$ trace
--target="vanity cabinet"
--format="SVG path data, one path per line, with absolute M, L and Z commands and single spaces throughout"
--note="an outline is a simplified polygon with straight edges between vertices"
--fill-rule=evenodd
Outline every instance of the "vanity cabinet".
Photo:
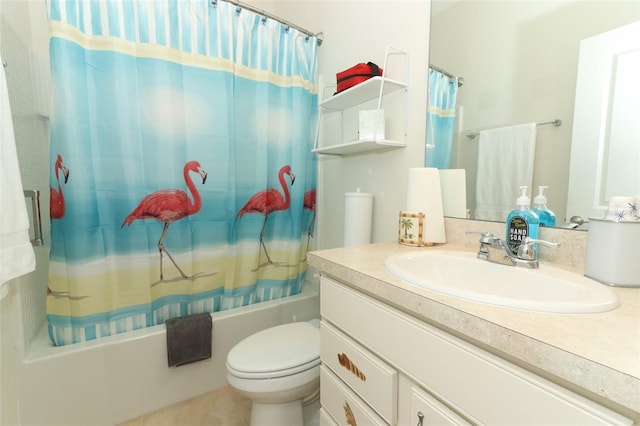
M 343 156 L 352 155 L 373 151 L 388 150 L 406 147 L 407 133 L 407 96 L 406 98 L 408 75 L 408 53 L 388 46 L 385 53 L 385 59 L 383 67 L 385 71 L 383 76 L 373 77 L 346 90 L 328 97 L 319 103 L 318 122 L 318 131 L 316 135 L 313 152 L 320 154 Z M 361 139 L 350 141 L 344 141 L 344 114 L 354 115 L 358 113 L 357 108 L 366 102 L 376 100 L 378 113 L 382 108 L 384 98 L 390 94 L 401 90 L 404 91 L 403 122 L 403 140 L 380 139 L 376 137 L 369 139 Z M 319 136 L 325 114 L 340 114 L 341 139 L 339 143 L 319 147 Z M 389 58 L 393 56 L 399 56 L 404 57 L 404 81 L 386 77 L 386 72 Z
M 634 423 L 617 413 L 433 326 L 322 274 L 321 279 L 321 308 L 322 322 L 321 355 L 322 361 L 321 384 L 321 400 L 328 424 L 359 426 L 371 424 L 410 425 L 450 424 L 454 425 L 475 424 L 510 425 L 523 423 L 541 425 L 575 424 L 582 425 L 626 425 Z M 341 362 L 343 352 L 351 362 Z

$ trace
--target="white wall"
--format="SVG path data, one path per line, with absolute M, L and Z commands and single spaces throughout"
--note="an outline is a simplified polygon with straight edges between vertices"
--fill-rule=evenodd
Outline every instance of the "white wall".
M 334 1 L 306 0 L 302 1 L 278 1 L 276 14 L 313 32 L 324 32 L 324 41 L 319 50 L 319 70 L 322 83 L 335 83 L 335 74 L 359 62 L 371 61 L 382 66 L 386 46 L 392 46 L 409 52 L 408 127 L 408 144 L 407 148 L 381 153 L 373 153 L 350 157 L 319 157 L 318 235 L 315 243 L 317 248 L 330 248 L 342 246 L 343 236 L 344 192 L 353 192 L 357 189 L 374 194 L 372 241 L 377 242 L 397 239 L 399 211 L 405 208 L 408 167 L 422 167 L 424 163 L 424 146 L 426 119 L 430 12 L 430 1 Z M 322 141 L 327 145 L 332 145 L 340 141 Z M 385 111 L 385 115 L 393 114 L 398 112 Z

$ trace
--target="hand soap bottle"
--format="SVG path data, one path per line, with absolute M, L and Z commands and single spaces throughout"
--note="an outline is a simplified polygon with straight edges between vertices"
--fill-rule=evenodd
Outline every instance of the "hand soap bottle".
M 517 200 L 517 208 L 509 213 L 506 223 L 507 233 L 506 238 L 508 246 L 514 254 L 517 252 L 522 240 L 526 237 L 538 239 L 539 223 L 539 216 L 529 208 L 530 204 L 530 199 L 527 195 L 527 186 L 520 186 L 521 194 Z
M 556 217 L 554 213 L 547 206 L 547 198 L 543 195 L 544 190 L 548 188 L 548 186 L 539 186 L 539 193 L 534 199 L 534 205 L 532 211 L 538 215 L 539 219 L 539 226 L 552 227 L 556 226 Z

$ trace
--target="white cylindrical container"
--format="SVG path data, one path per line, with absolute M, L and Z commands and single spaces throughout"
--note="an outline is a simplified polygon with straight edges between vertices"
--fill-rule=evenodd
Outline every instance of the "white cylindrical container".
M 631 287 L 640 287 L 640 221 L 615 221 L 603 219 L 589 218 L 589 224 L 586 263 L 585 264 L 585 276 L 609 285 Z
M 344 247 L 367 244 L 371 243 L 372 212 L 373 202 L 373 194 L 363 192 L 359 192 L 344 193 L 344 238 L 343 243 Z

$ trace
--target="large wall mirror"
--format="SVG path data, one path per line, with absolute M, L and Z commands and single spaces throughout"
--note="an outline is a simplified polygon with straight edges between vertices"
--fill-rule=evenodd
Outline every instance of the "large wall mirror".
M 478 158 L 478 139 L 467 135 L 481 130 L 505 127 L 523 123 L 538 123 L 533 162 L 533 181 L 529 193 L 534 197 L 540 185 L 548 186 L 546 193 L 549 208 L 557 214 L 557 226 L 567 226 L 571 215 L 567 209 L 576 88 L 579 53 L 581 41 L 640 20 L 640 3 L 636 0 L 549 0 L 496 1 L 482 0 L 432 0 L 430 52 L 430 64 L 465 80 L 457 92 L 454 132 L 450 169 L 465 169 L 467 206 L 475 220 L 476 181 Z M 545 124 L 560 119 L 561 125 Z M 514 206 L 518 194 L 513 193 Z

